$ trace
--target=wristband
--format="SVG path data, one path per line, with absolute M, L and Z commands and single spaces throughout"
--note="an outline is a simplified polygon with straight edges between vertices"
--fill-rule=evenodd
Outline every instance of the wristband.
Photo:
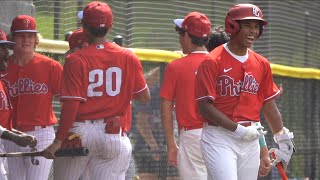
M 263 148 L 267 146 L 265 139 L 265 136 L 263 135 L 261 135 L 259 139 L 259 142 L 260 148 Z

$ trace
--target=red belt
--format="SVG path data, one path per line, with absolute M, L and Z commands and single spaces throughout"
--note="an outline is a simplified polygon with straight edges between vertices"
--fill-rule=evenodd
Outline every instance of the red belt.
M 33 131 L 48 127 L 49 126 L 22 126 L 18 128 L 16 128 L 16 129 L 23 132 L 29 131 Z
M 103 121 L 106 125 L 105 128 L 105 132 L 109 134 L 119 134 L 120 132 L 120 127 L 122 131 L 122 129 L 121 124 L 121 120 L 120 116 L 114 116 L 112 117 L 104 118 Z M 94 123 L 96 120 L 76 120 L 76 122 L 89 122 Z M 121 131 L 121 135 L 123 136 L 127 133 L 125 132 Z M 97 119 L 97 120 L 101 120 L 102 119 Z
M 197 124 L 197 125 L 185 127 L 182 127 L 182 129 L 186 131 L 196 129 L 203 128 L 203 124 Z

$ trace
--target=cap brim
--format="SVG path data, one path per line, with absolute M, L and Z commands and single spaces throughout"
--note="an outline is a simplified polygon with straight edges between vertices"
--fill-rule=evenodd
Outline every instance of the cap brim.
M 18 30 L 13 32 L 16 32 L 14 33 L 24 32 L 37 33 L 39 32 L 35 30 Z
M 82 19 L 83 17 L 83 11 L 79 11 L 77 15 L 78 19 Z
M 173 23 L 180 28 L 182 28 L 182 24 L 184 20 L 185 19 L 175 19 L 174 18 Z
M 3 40 L 0 40 L 0 44 L 15 44 L 15 42 Z

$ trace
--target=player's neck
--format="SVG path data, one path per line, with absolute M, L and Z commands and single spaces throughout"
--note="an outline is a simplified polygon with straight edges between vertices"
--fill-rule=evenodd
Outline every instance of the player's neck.
M 27 64 L 33 60 L 34 54 L 35 53 L 15 53 L 11 56 L 13 57 L 13 62 L 18 65 L 21 66 L 23 66 Z
M 197 51 L 207 51 L 207 50 L 204 46 L 198 47 L 200 46 L 193 46 L 191 49 L 190 53 Z
M 239 56 L 243 56 L 247 54 L 247 52 L 248 48 L 244 46 L 239 46 L 238 44 L 234 43 L 233 43 L 229 41 L 227 44 L 228 47 L 230 51 L 234 54 Z
M 107 41 L 105 37 L 100 37 L 98 38 L 92 38 L 90 42 L 90 44 L 101 44 Z

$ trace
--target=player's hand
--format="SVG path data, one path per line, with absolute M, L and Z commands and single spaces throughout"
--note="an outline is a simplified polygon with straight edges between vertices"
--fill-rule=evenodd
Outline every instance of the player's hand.
M 44 157 L 48 159 L 54 159 L 55 157 L 55 152 L 61 148 L 62 141 L 58 139 L 55 139 L 53 143 L 48 147 L 44 150 Z
M 275 158 L 271 161 L 273 166 L 275 166 L 275 168 L 278 163 L 282 163 L 283 168 L 286 169 L 288 164 L 289 164 L 290 158 L 291 160 L 291 155 L 289 155 L 283 152 L 277 148 L 272 148 L 269 150 L 269 154 L 275 153 L 273 154 L 275 154 Z
M 26 134 L 23 133 L 23 134 L 16 135 L 15 142 L 18 145 L 24 147 L 29 146 L 30 148 L 34 148 L 37 144 L 37 139 L 33 136 Z
M 270 171 L 272 168 L 272 164 L 270 159 L 268 155 L 267 156 L 261 157 L 260 161 L 259 172 L 259 176 L 263 176 L 261 177 L 267 176 Z
M 284 153 L 291 156 L 295 151 L 295 147 L 293 142 L 293 138 L 294 138 L 293 132 L 290 132 L 288 128 L 283 127 L 283 129 L 279 132 L 274 135 L 274 140 L 279 146 L 279 150 Z
M 35 137 L 24 133 L 17 134 L 17 133 L 6 130 L 7 131 L 4 131 L 1 137 L 1 138 L 6 139 L 15 143 L 19 146 L 23 147 L 30 146 L 32 148 L 33 148 L 37 145 L 37 141 Z
M 177 167 L 178 165 L 177 159 L 179 147 L 175 145 L 176 146 L 170 147 L 168 147 L 168 160 L 169 164 L 174 166 Z
M 156 142 L 155 144 L 154 144 L 150 144 L 149 146 L 152 154 L 152 158 L 157 161 L 159 161 L 161 156 L 160 157 L 159 148 Z
M 239 124 L 237 125 L 237 129 L 233 132 L 237 135 L 242 139 L 249 142 L 258 139 L 261 135 L 265 135 L 267 132 L 268 131 L 263 131 L 264 127 L 260 126 L 250 126 L 246 127 Z

